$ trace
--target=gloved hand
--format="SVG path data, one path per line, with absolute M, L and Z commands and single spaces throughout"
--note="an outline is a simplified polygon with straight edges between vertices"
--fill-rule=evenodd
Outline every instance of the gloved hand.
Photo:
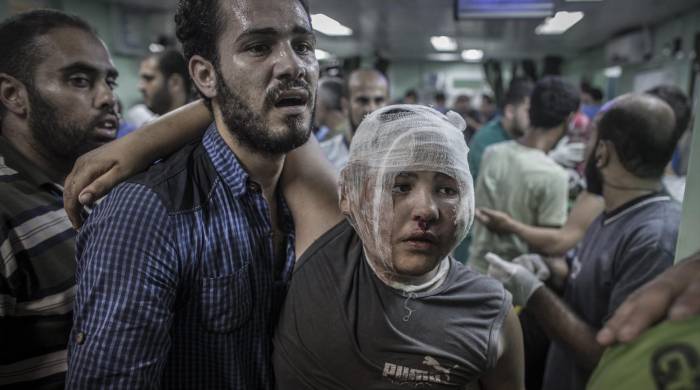
M 539 280 L 537 276 L 521 265 L 505 261 L 498 256 L 490 252 L 484 255 L 489 264 L 488 275 L 502 282 L 504 286 L 512 295 L 514 305 L 525 307 L 530 297 L 537 289 L 544 284 Z
M 513 263 L 521 265 L 534 274 L 538 279 L 542 281 L 546 281 L 550 277 L 551 273 L 549 268 L 540 255 L 534 254 L 526 254 L 519 256 L 512 260 Z
M 569 143 L 569 137 L 565 135 L 559 142 L 549 153 L 550 157 L 562 166 L 570 168 L 575 167 L 576 165 L 584 160 L 585 148 L 585 144 L 581 142 L 577 142 Z

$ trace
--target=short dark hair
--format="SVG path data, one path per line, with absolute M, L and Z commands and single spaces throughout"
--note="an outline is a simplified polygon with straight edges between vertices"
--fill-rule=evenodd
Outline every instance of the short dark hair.
M 166 80 L 174 74 L 180 75 L 183 79 L 188 96 L 189 96 L 192 86 L 192 82 L 189 73 L 187 65 L 183 56 L 178 50 L 172 49 L 166 49 L 164 51 L 152 54 L 149 58 L 155 58 L 157 62 L 158 68 Z
M 676 137 L 680 138 L 687 129 L 690 121 L 691 113 L 691 103 L 689 98 L 679 87 L 671 85 L 660 85 L 645 92 L 645 93 L 650 94 L 666 102 L 674 112 L 676 123 L 675 129 Z
M 603 93 L 601 89 L 594 87 L 593 87 L 588 90 L 588 92 L 590 95 L 594 102 L 601 102 L 603 99 Z
M 225 21 L 222 17 L 220 4 L 221 0 L 178 0 L 177 8 L 175 13 L 176 35 L 182 46 L 186 65 L 194 55 L 200 55 L 218 67 L 219 59 L 217 43 L 225 25 Z M 308 16 L 311 24 L 310 12 L 306 0 L 296 0 L 302 5 Z M 209 105 L 210 100 L 205 98 L 205 102 Z
M 446 94 L 443 92 L 437 92 L 436 94 L 435 92 L 434 99 L 437 101 L 445 101 L 446 99 Z
M 557 76 L 548 76 L 541 79 L 536 83 L 534 88 L 530 97 L 530 106 L 529 115 L 532 127 L 536 128 L 547 129 L 553 128 L 562 124 L 570 115 L 578 110 L 580 103 L 580 93 L 576 87 Z
M 482 93 L 481 98 L 482 103 L 491 104 L 495 103 L 493 97 L 487 94 L 483 94 Z
M 530 97 L 534 87 L 534 84 L 528 79 L 518 78 L 512 80 L 507 91 L 503 102 L 503 106 L 508 105 L 516 105 L 520 104 L 524 102 L 526 98 Z
M 37 39 L 54 29 L 67 27 L 80 29 L 97 37 L 96 31 L 86 22 L 79 17 L 54 10 L 40 9 L 14 15 L 0 23 L 0 53 L 4 53 L 0 57 L 0 72 L 12 76 L 29 87 L 33 86 L 34 73 L 38 64 L 46 58 L 46 53 L 40 48 Z M 0 104 L 0 120 L 4 117 L 5 107 Z
M 622 164 L 626 170 L 638 177 L 645 178 L 657 178 L 663 175 L 665 168 L 672 156 L 678 139 L 675 134 L 675 121 L 668 107 L 661 99 L 647 95 L 637 95 L 612 105 L 610 109 L 603 114 L 598 124 L 598 139 L 612 142 Z M 650 100 L 656 101 L 656 106 L 652 105 Z

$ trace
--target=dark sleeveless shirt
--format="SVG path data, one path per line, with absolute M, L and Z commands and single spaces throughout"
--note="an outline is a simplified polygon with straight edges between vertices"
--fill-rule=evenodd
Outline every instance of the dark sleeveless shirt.
M 359 238 L 349 223 L 344 221 L 319 238 L 298 261 L 274 339 L 273 362 L 278 389 L 403 389 L 407 388 L 462 389 L 476 381 L 485 371 L 495 365 L 497 358 L 497 342 L 501 326 L 511 308 L 511 297 L 499 282 L 478 273 L 452 259 L 447 277 L 441 286 L 430 292 L 408 293 L 391 288 L 378 279 L 365 260 Z

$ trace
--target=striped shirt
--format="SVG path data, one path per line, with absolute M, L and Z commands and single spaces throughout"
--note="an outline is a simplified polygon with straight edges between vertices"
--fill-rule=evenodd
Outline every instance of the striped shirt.
M 194 389 L 272 389 L 274 384 L 271 366 L 272 334 L 294 264 L 293 227 L 290 214 L 280 197 L 278 203 L 287 242 L 286 251 L 275 261 L 269 208 L 258 185 L 252 181 L 212 124 L 200 143 L 187 146 L 165 161 L 117 187 L 95 210 L 81 230 L 77 243 L 78 283 L 73 331 L 70 339 L 67 389 L 136 389 L 143 388 Z
M 11 147 L 6 139 L 0 136 L 0 213 L 2 221 L 0 234 L 0 386 L 12 386 L 35 389 L 62 389 L 67 367 L 66 346 L 72 322 L 72 309 L 75 291 L 74 286 L 75 261 L 74 239 L 75 233 L 63 209 L 62 188 L 53 183 L 30 161 Z

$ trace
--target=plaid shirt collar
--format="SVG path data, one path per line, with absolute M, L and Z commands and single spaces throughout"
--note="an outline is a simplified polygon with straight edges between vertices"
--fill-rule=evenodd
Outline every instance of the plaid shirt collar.
M 205 149 L 210 157 L 214 167 L 223 181 L 231 190 L 236 197 L 242 196 L 248 191 L 247 186 L 249 175 L 241 165 L 234 153 L 221 136 L 215 123 L 212 123 L 206 131 L 202 141 Z

